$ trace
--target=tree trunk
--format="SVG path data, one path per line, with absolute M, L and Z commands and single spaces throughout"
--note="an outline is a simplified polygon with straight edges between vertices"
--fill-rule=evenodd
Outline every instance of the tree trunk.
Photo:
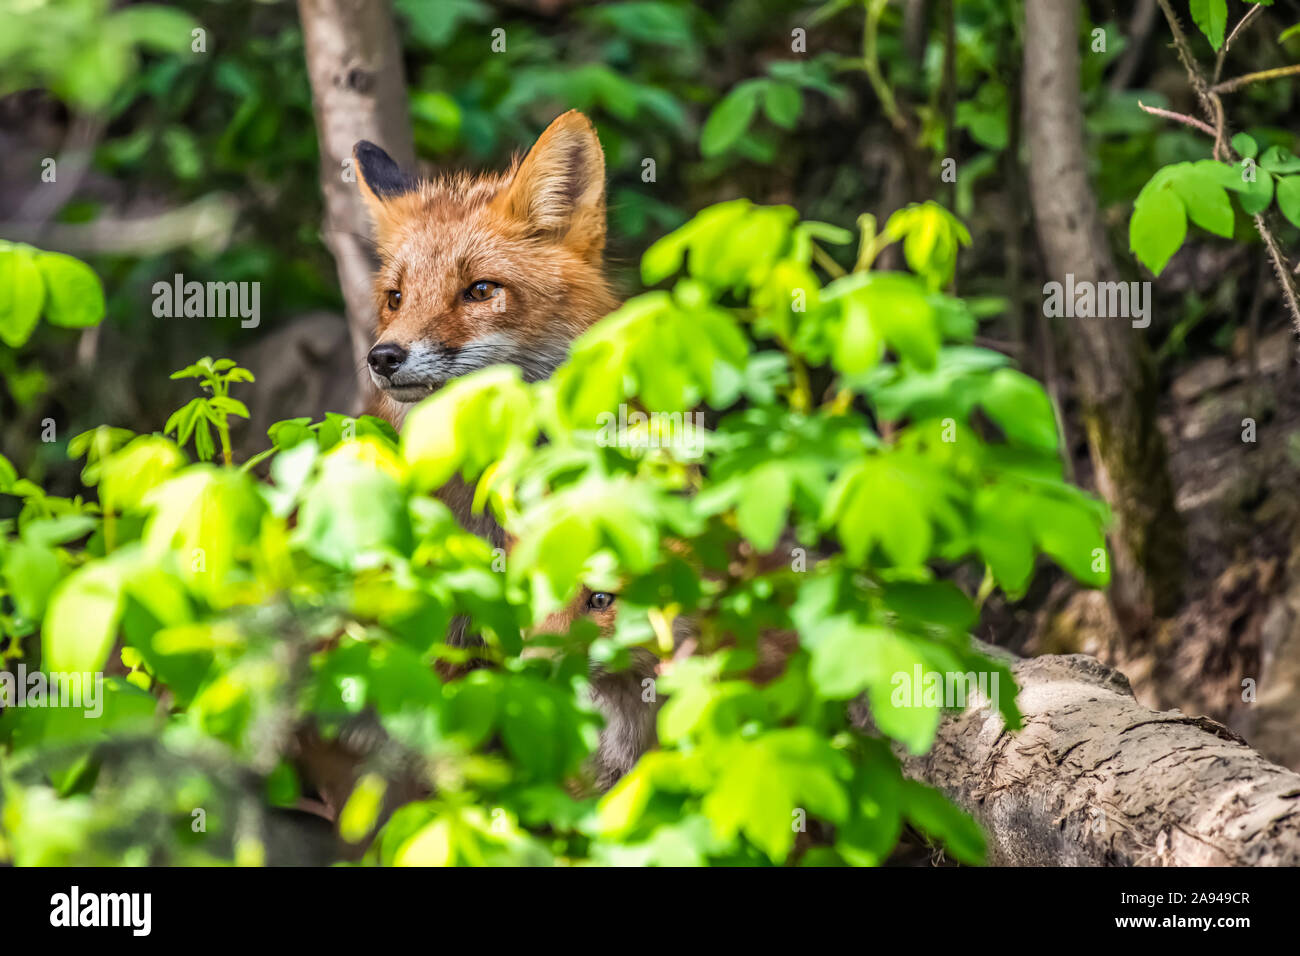
M 362 369 L 374 336 L 374 308 L 371 285 L 375 265 L 370 241 L 371 227 L 352 169 L 352 150 L 357 141 L 365 138 L 384 148 L 403 168 L 414 168 L 414 151 L 400 47 L 390 7 L 386 0 L 298 0 L 321 156 L 320 182 L 325 203 L 324 239 L 334 258 L 345 303 L 355 367 Z M 367 397 L 363 392 L 357 403 L 363 406 Z
M 989 862 L 999 865 L 1104 866 L 1300 866 L 1300 775 L 1268 762 L 1225 727 L 1207 718 L 1149 711 L 1134 700 L 1126 677 L 1089 656 L 1047 656 L 1014 662 L 1024 728 L 1008 735 L 998 714 L 973 708 L 944 721 L 930 753 L 903 761 L 906 773 L 939 788 L 976 818 L 989 836 Z
M 1111 603 L 1126 634 L 1144 633 L 1154 616 L 1171 614 L 1180 603 L 1186 546 L 1182 523 L 1176 511 L 1164 440 L 1156 425 L 1156 385 L 1143 330 L 1132 328 L 1130 320 L 1115 317 L 1065 319 L 1097 485 L 1113 511 Z M 1039 239 L 1050 279 L 1064 284 L 1069 273 L 1077 282 L 1109 282 L 1119 278 L 1087 174 L 1079 82 L 1079 0 L 1027 0 L 1023 83 L 1024 127 L 1029 148 L 1030 189 Z

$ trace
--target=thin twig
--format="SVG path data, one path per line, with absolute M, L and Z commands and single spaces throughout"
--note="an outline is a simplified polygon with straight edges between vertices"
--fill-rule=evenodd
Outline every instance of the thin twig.
M 1254 5 L 1246 12 L 1228 36 L 1225 42 L 1218 52 L 1213 78 L 1213 82 L 1217 84 L 1219 82 L 1226 55 L 1233 42 L 1237 36 L 1263 8 L 1258 5 Z
M 1147 106 L 1139 100 L 1138 104 L 1141 109 L 1150 114 L 1177 121 L 1200 130 L 1213 137 L 1215 133 L 1215 129 L 1207 123 L 1197 118 L 1188 115 L 1157 107 Z
M 867 9 L 863 40 L 863 68 L 887 118 L 897 131 L 904 134 L 908 133 L 908 123 L 895 99 L 893 92 L 883 75 L 880 67 L 877 42 L 879 21 L 888 4 L 888 0 L 872 0 Z
M 1300 74 L 1300 64 L 1293 64 L 1288 66 L 1253 72 L 1217 84 L 1211 88 L 1211 92 L 1216 94 L 1233 92 L 1245 85 L 1292 75 Z
M 1264 242 L 1267 249 L 1295 327 L 1300 332 L 1300 290 L 1297 290 L 1295 278 L 1291 274 L 1289 263 L 1264 219 L 1263 213 L 1253 216 L 1257 231 Z
M 1186 35 L 1168 0 L 1158 0 L 1172 33 L 1176 50 L 1205 113 L 1212 119 L 1215 139 L 1214 157 L 1221 160 L 1227 151 L 1226 139 L 1223 129 L 1225 122 L 1222 105 L 1218 98 L 1211 90 L 1201 71 Z

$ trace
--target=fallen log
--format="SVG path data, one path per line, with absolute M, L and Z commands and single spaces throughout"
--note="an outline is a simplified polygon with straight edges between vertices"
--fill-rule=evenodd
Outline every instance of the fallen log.
M 975 817 L 989 837 L 989 862 L 997 866 L 1300 866 L 1300 775 L 1269 762 L 1229 729 L 1208 718 L 1187 716 L 1177 711 L 1151 712 L 1137 703 L 1123 674 L 1086 655 L 1050 655 L 1013 661 L 1024 725 L 1019 732 L 1007 732 L 1002 719 L 993 709 L 972 707 L 944 719 L 931 752 L 903 760 L 906 774 L 938 788 Z

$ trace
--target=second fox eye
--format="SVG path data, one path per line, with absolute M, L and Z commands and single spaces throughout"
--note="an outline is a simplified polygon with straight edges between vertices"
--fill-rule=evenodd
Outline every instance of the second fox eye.
M 465 290 L 464 295 L 467 300 L 474 301 L 485 301 L 493 297 L 502 286 L 494 282 L 486 280 L 481 280 L 472 284 Z
M 615 598 L 613 594 L 606 592 L 594 592 L 589 598 L 587 602 L 588 609 L 593 610 L 604 610 L 613 605 Z
M 401 292 L 396 290 L 389 290 L 387 294 L 387 305 L 388 309 L 395 311 L 399 308 L 401 301 Z

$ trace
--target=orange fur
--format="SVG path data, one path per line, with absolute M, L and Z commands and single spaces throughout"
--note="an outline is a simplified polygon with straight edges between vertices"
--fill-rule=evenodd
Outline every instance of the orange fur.
M 354 152 L 361 191 L 374 220 L 381 264 L 374 285 L 378 335 L 370 354 L 370 375 L 381 396 L 373 411 L 400 429 L 408 407 L 455 377 L 495 363 L 516 363 L 530 381 L 548 376 L 564 358 L 574 338 L 618 305 L 604 274 L 605 214 L 604 156 L 593 127 L 583 114 L 570 110 L 551 123 L 524 158 L 499 175 L 457 175 L 422 181 L 408 179 L 378 147 L 360 142 Z M 640 651 L 628 672 L 592 671 L 592 693 L 607 721 L 593 767 L 595 786 L 605 790 L 654 743 L 657 702 L 643 688 L 655 673 L 656 658 Z M 473 488 L 455 479 L 439 493 L 464 526 L 500 546 L 509 545 L 501 528 L 487 515 L 470 513 Z M 588 616 L 607 634 L 613 630 L 614 606 L 593 608 L 590 591 L 584 588 L 571 604 L 538 625 L 540 632 L 566 632 L 577 617 Z M 464 619 L 458 617 L 446 635 L 449 645 L 473 645 Z M 471 298 L 472 288 L 484 281 L 499 289 L 483 301 Z M 444 677 L 454 677 L 459 670 L 447 668 Z
M 359 143 L 357 168 L 362 192 L 375 221 L 380 264 L 374 287 L 379 346 L 396 345 L 407 357 L 388 377 L 377 373 L 373 361 L 371 375 L 383 398 L 376 411 L 399 428 L 408 406 L 457 376 L 500 361 L 518 364 L 529 379 L 545 378 L 562 360 L 574 338 L 617 305 L 604 274 L 605 198 L 603 151 L 588 119 L 572 110 L 553 121 L 526 156 L 501 174 L 462 174 L 411 182 L 398 191 L 371 188 L 376 169 L 367 169 Z M 469 300 L 466 290 L 483 280 L 501 288 L 487 301 Z M 391 293 L 400 293 L 395 309 Z

